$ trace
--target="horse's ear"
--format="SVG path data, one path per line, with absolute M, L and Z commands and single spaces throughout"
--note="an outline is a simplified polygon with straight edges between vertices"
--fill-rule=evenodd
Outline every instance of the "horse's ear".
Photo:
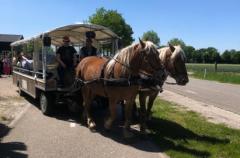
M 135 44 L 134 46 L 134 50 L 138 49 L 139 45 L 140 44 Z
M 145 48 L 145 44 L 139 37 L 139 41 L 140 43 L 142 48 Z
M 168 43 L 169 47 L 172 53 L 173 52 L 175 51 L 175 48 L 172 44 Z

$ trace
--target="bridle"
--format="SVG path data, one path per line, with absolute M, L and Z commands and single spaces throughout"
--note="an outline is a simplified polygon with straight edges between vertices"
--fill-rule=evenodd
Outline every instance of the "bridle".
M 166 69 L 167 75 L 169 75 L 174 78 L 179 75 L 179 71 L 178 73 L 176 66 L 176 63 L 174 63 L 174 60 L 171 60 L 171 57 L 168 57 L 165 62 L 164 64 Z M 185 63 L 185 60 L 181 61 Z M 170 70 L 172 71 L 169 71 Z
M 132 71 L 133 70 L 130 65 L 125 64 L 121 62 L 116 58 L 118 57 L 114 58 L 116 57 L 111 57 L 109 58 L 115 61 L 121 65 Z M 158 79 L 153 76 L 155 75 L 151 74 L 150 74 L 144 71 L 140 70 L 138 72 L 139 75 L 143 75 L 148 78 L 152 78 L 153 79 L 154 77 L 157 81 Z M 151 63 L 149 63 L 151 68 L 154 69 L 154 68 Z M 164 65 L 162 69 L 165 70 Z M 141 55 L 142 57 L 142 52 Z

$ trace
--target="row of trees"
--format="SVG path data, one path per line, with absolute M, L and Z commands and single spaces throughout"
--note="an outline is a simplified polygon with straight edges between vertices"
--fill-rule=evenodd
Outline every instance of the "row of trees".
M 187 62 L 194 63 L 216 63 L 214 62 L 221 63 L 236 64 L 240 64 L 240 51 L 237 51 L 233 49 L 231 50 L 225 50 L 221 55 L 216 48 L 212 47 L 196 49 L 192 46 L 187 45 L 180 39 L 175 38 L 171 40 L 168 42 L 174 45 L 181 45 L 185 53 L 187 58 Z
M 225 50 L 221 55 L 216 48 L 212 47 L 197 49 L 196 49 L 192 46 L 186 45 L 183 40 L 177 38 L 173 38 L 167 43 L 171 43 L 173 45 L 181 45 L 185 53 L 187 58 L 187 62 L 192 63 L 216 63 L 214 62 L 221 63 L 236 64 L 240 64 L 240 51 L 237 51 L 233 49 L 231 50 Z M 152 30 L 144 33 L 142 38 L 145 40 L 149 40 L 159 46 L 160 40 L 160 39 L 157 34 L 157 33 Z
M 196 49 L 192 46 L 186 45 L 183 40 L 176 38 L 174 38 L 168 42 L 172 44 L 173 45 L 181 45 L 187 57 L 187 62 L 194 63 L 213 63 L 217 62 L 226 63 L 240 64 L 240 51 L 232 50 L 227 50 L 220 54 L 216 48 L 212 47 L 197 49 Z M 111 29 L 122 39 L 122 46 L 126 46 L 130 44 L 134 41 L 133 36 L 132 38 L 133 31 L 130 25 L 126 23 L 125 19 L 122 16 L 122 15 L 115 10 L 107 10 L 103 8 L 100 8 L 95 11 L 97 12 L 93 14 L 93 15 L 89 17 L 88 22 L 105 26 Z M 160 46 L 160 39 L 158 35 L 155 31 L 151 30 L 146 32 L 145 32 L 142 37 L 143 40 L 149 40 L 156 44 L 158 46 Z

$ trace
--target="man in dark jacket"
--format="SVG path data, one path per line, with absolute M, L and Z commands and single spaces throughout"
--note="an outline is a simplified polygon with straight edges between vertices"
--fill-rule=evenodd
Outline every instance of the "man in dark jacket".
M 74 47 L 69 45 L 70 41 L 69 37 L 68 36 L 64 36 L 63 39 L 63 46 L 59 47 L 59 48 L 56 53 L 57 57 L 57 60 L 59 64 L 58 68 L 59 82 L 60 86 L 64 87 L 64 79 L 66 71 L 73 71 L 75 66 L 76 66 L 76 53 L 77 53 Z
M 91 38 L 87 38 L 86 41 L 86 46 L 82 47 L 80 53 L 80 62 L 84 57 L 91 56 L 96 56 L 97 54 L 97 49 L 93 46 L 92 45 L 92 39 Z

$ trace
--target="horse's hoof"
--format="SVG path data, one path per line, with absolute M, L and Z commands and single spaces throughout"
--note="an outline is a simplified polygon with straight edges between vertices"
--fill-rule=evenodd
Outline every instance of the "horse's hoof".
M 96 124 L 95 123 L 91 121 L 89 124 L 89 126 L 88 126 L 91 132 L 96 132 Z
M 89 128 L 89 130 L 93 133 L 97 132 L 96 131 L 96 128 Z

